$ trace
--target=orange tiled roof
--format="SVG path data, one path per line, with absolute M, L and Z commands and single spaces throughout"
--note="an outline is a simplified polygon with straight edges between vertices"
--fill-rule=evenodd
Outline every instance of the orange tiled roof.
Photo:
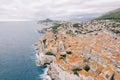
M 120 44 L 117 43 L 120 41 L 119 39 L 114 39 L 114 37 L 110 34 L 104 32 L 102 33 L 98 33 L 98 35 L 90 35 L 76 36 L 66 35 L 68 34 L 64 35 L 59 35 L 58 33 L 57 38 L 59 38 L 55 41 L 57 42 L 50 42 L 48 46 L 49 51 L 50 50 L 54 50 L 57 48 L 54 46 L 58 46 L 59 42 L 59 41 L 63 41 L 64 43 L 65 49 L 69 49 L 72 50 L 73 53 L 69 55 L 68 53 L 66 56 L 66 62 L 63 60 L 58 58 L 62 57 L 61 56 L 61 53 L 57 53 L 56 55 L 56 59 L 55 63 L 60 65 L 66 69 L 67 69 L 66 72 L 72 73 L 74 72 L 68 69 L 72 66 L 74 66 L 71 64 L 76 63 L 77 63 L 78 66 L 83 66 L 91 64 L 91 68 L 92 67 L 90 71 L 88 72 L 87 72 L 84 70 L 79 71 L 79 74 L 81 74 L 87 77 L 87 76 L 91 76 L 95 78 L 97 78 L 97 80 L 106 80 L 103 78 L 107 75 L 104 73 L 103 73 L 100 75 L 99 75 L 101 72 L 106 72 L 108 74 L 113 73 L 111 72 L 115 71 L 113 67 L 110 66 L 110 64 L 114 64 L 110 61 L 112 60 L 119 61 L 120 59 L 120 51 L 119 53 L 120 48 Z M 101 64 L 100 64 L 96 61 L 83 62 L 83 60 L 86 58 L 81 56 L 83 55 L 80 54 L 86 54 L 84 55 L 88 54 L 88 49 L 90 49 L 93 51 L 89 54 L 96 55 L 100 54 L 99 58 L 104 60 L 105 58 L 106 62 L 106 63 L 103 64 L 107 66 L 108 67 L 104 67 L 101 62 Z M 55 36 L 51 33 L 47 33 L 45 36 L 46 40 L 47 38 L 51 38 L 51 39 Z M 115 74 L 115 78 L 119 80 L 120 78 L 120 73 L 116 72 Z M 108 53 L 110 54 L 107 54 L 106 48 L 108 48 L 112 51 Z M 119 65 L 117 61 L 113 66 L 118 65 Z M 92 69 L 93 69 L 96 68 L 96 72 L 92 71 Z M 91 73 L 95 72 L 94 73 L 94 74 Z M 106 52 L 105 52 L 103 51 L 106 51 Z M 116 52 L 117 51 L 119 52 Z
M 80 74 L 85 76 L 86 77 L 90 76 L 91 74 L 88 72 L 84 70 L 82 70 L 78 72 Z

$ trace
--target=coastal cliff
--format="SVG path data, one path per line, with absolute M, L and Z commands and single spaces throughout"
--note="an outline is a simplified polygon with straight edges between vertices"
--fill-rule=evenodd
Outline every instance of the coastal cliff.
M 119 30 L 119 27 L 114 27 L 116 28 L 110 27 L 105 27 L 107 26 L 111 26 L 110 24 L 114 23 L 112 21 L 105 23 L 104 24 L 104 20 L 102 23 L 98 21 L 99 22 L 94 21 L 96 22 L 89 23 L 89 22 L 81 24 L 75 23 L 64 23 L 56 24 L 50 28 L 46 29 L 45 33 L 41 39 L 34 44 L 37 46 L 37 51 L 38 51 L 37 55 L 37 59 L 36 63 L 41 66 L 43 66 L 47 64 L 49 65 L 49 69 L 48 69 L 47 73 L 51 78 L 53 80 L 119 80 L 120 78 L 120 67 L 119 69 L 120 63 L 120 41 L 119 34 L 120 33 L 116 34 L 111 31 L 111 29 Z

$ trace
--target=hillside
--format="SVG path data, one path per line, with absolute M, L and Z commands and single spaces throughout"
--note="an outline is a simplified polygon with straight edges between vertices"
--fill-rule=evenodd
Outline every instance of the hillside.
M 99 19 L 102 20 L 100 19 L 105 20 L 107 19 L 112 20 L 116 20 L 120 21 L 120 8 L 117 9 L 113 11 L 111 11 L 96 19 Z

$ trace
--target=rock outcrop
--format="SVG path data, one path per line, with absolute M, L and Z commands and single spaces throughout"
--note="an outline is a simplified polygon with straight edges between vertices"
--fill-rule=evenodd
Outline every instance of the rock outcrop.
M 84 77 L 84 75 L 77 75 L 71 74 L 63 70 L 59 65 L 52 63 L 52 65 L 51 63 L 48 71 L 48 75 L 54 80 L 93 80 L 90 76 L 88 77 Z

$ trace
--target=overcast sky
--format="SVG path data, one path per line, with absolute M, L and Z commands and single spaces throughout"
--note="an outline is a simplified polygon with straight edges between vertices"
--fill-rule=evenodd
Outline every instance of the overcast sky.
M 78 18 L 91 17 L 89 16 L 95 17 L 100 15 L 104 13 L 115 9 L 120 7 L 120 0 L 0 0 L 0 21 L 21 20 L 38 20 L 48 18 L 54 19 L 67 20 L 74 18 Z

